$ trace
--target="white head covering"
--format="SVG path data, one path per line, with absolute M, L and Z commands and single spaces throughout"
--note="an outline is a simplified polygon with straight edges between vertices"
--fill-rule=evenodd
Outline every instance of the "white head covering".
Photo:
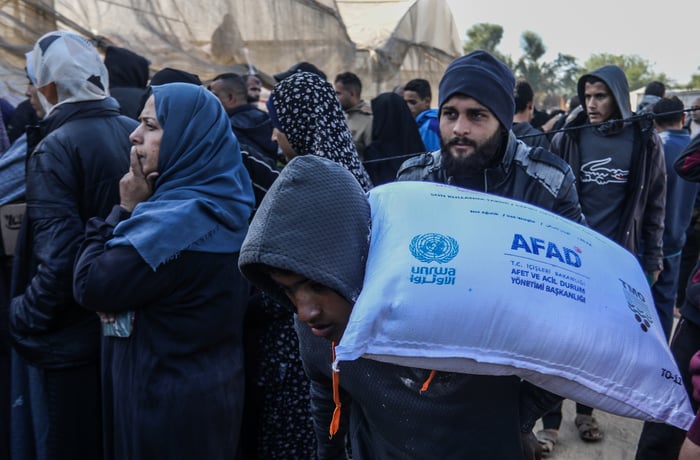
M 40 88 L 54 82 L 57 90 L 58 102 L 55 106 L 49 103 L 39 91 L 39 97 L 47 115 L 57 106 L 64 103 L 97 100 L 101 100 L 109 96 L 108 87 L 108 73 L 95 47 L 85 38 L 72 32 L 62 31 L 56 31 L 45 34 L 37 41 L 31 53 L 27 54 L 27 68 L 33 75 L 36 87 Z

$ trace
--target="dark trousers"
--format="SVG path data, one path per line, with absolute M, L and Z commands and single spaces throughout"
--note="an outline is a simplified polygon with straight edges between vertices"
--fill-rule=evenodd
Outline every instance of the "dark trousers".
M 681 262 L 681 254 L 679 253 L 663 258 L 663 269 L 659 276 L 658 280 L 652 287 L 652 294 L 657 312 L 664 332 L 667 340 L 669 341 L 673 325 L 674 313 L 674 308 L 676 304 L 676 298 L 678 287 L 679 273 Z
M 100 460 L 102 456 L 102 425 L 100 403 L 100 376 L 97 364 L 78 368 L 55 370 L 40 369 L 25 363 L 15 354 L 13 358 L 11 426 L 11 460 L 41 459 L 46 460 Z
M 562 415 L 562 401 L 545 414 L 542 418 L 543 429 L 550 429 L 559 430 L 563 418 Z M 576 402 L 576 415 L 592 415 L 593 408 Z
M 685 437 L 685 431 L 675 427 L 661 423 L 645 422 L 637 447 L 636 460 L 677 460 L 681 445 Z M 671 350 L 680 372 L 685 387 L 695 412 L 698 408 L 698 404 L 692 397 L 692 384 L 689 369 L 690 358 L 700 349 L 700 327 L 682 317 L 673 336 L 671 343 Z

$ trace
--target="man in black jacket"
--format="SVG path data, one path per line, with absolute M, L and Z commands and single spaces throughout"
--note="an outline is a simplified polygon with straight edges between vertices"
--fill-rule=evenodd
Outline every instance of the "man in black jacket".
M 515 82 L 511 70 L 485 51 L 477 51 L 452 61 L 439 84 L 439 113 L 442 149 L 407 160 L 398 171 L 397 180 L 419 180 L 445 183 L 523 201 L 552 211 L 579 223 L 584 223 L 572 172 L 569 166 L 550 152 L 541 148 L 533 148 L 516 139 L 511 128 L 515 110 L 513 94 Z
M 224 73 L 216 76 L 209 86 L 209 88 L 221 102 L 230 118 L 233 131 L 241 145 L 247 145 L 258 153 L 258 158 L 266 161 L 274 167 L 277 157 L 277 144 L 272 141 L 272 124 L 268 115 L 253 104 L 247 102 L 247 84 L 242 77 L 234 73 Z
M 80 307 L 72 296 L 73 262 L 84 232 L 85 221 L 94 216 L 105 217 L 115 203 L 119 203 L 119 180 L 129 169 L 129 134 L 137 125 L 136 121 L 120 115 L 118 103 L 107 95 L 107 71 L 94 47 L 82 36 L 57 30 L 40 37 L 27 59 L 27 70 L 39 90 L 39 97 L 47 115 L 29 135 L 26 190 L 27 208 L 13 273 L 10 313 L 10 331 L 16 358 L 13 375 L 13 422 L 28 416 L 32 426 L 13 427 L 19 437 L 13 448 L 35 458 L 76 459 L 102 459 L 100 383 L 100 322 L 96 315 Z
M 418 180 L 445 183 L 523 201 L 557 213 L 578 223 L 585 223 L 579 202 L 573 174 L 569 165 L 543 147 L 532 147 L 516 139 L 512 126 L 516 106 L 514 98 L 515 81 L 511 70 L 487 52 L 475 51 L 452 62 L 446 70 L 439 87 L 439 114 L 441 141 L 441 150 L 427 153 L 404 162 L 397 175 L 397 180 Z M 525 442 L 532 442 L 531 429 L 535 420 L 522 420 L 521 427 Z M 544 390 L 534 389 L 541 393 L 542 400 L 554 401 Z

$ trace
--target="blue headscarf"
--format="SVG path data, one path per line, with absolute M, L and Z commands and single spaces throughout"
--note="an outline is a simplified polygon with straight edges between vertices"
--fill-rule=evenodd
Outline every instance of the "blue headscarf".
M 157 118 L 163 130 L 158 161 L 159 175 L 155 181 L 153 196 L 135 207 L 130 218 L 119 223 L 114 230 L 114 237 L 107 246 L 132 245 L 146 262 L 154 269 L 186 250 L 214 253 L 233 253 L 239 251 L 248 228 L 248 223 L 254 204 L 251 181 L 243 165 L 238 142 L 232 132 L 229 119 L 217 98 L 203 87 L 180 82 L 152 87 Z

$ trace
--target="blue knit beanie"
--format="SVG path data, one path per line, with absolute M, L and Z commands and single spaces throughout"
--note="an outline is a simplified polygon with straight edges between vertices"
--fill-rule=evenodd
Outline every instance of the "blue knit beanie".
M 439 84 L 439 108 L 451 97 L 457 93 L 474 98 L 489 109 L 506 129 L 511 129 L 513 118 L 515 111 L 514 92 L 515 80 L 511 69 L 486 51 L 478 50 L 458 58 L 449 64 Z

